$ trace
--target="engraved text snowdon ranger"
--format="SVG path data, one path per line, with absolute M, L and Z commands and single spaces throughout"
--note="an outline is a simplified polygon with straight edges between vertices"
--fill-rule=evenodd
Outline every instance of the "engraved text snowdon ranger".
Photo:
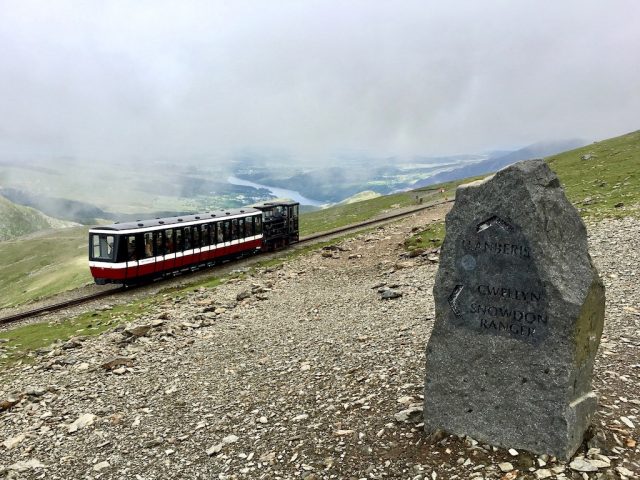
M 530 246 L 523 236 L 519 227 L 512 222 L 494 215 L 482 221 L 473 222 L 457 246 L 456 256 L 461 259 L 458 264 L 459 278 L 464 280 L 455 286 L 447 300 L 460 326 L 485 330 L 490 333 L 509 335 L 535 341 L 545 335 L 544 326 L 550 321 L 545 306 L 545 292 L 536 280 L 537 276 Z

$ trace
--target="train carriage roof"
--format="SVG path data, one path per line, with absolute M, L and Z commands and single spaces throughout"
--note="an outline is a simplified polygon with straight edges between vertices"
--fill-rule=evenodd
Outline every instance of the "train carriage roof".
M 260 213 L 260 210 L 250 207 L 239 209 L 226 209 L 189 215 L 149 219 L 137 220 L 132 222 L 116 223 L 108 225 L 93 227 L 93 230 L 111 230 L 115 231 L 134 230 L 143 230 L 155 227 L 171 227 L 188 223 L 221 220 L 227 218 L 236 218 L 246 216 L 253 214 Z

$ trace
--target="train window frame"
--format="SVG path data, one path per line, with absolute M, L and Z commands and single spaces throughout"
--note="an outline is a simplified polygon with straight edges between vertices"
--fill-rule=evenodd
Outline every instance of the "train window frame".
M 93 232 L 91 242 L 91 257 L 93 260 L 110 261 L 114 261 L 115 257 L 115 235 L 100 233 L 102 234 L 94 233 Z M 97 255 L 96 252 L 96 247 L 97 249 Z
M 250 217 L 246 217 L 245 222 L 245 238 L 253 237 L 254 235 L 254 218 L 255 217 L 251 216 Z
M 164 231 L 160 230 L 153 232 L 154 246 L 156 256 L 162 256 L 166 254 L 166 244 L 164 236 Z
M 184 251 L 183 233 L 181 228 L 174 229 L 175 249 L 175 253 Z
M 191 228 L 189 227 L 185 227 L 182 229 L 183 247 L 183 251 L 189 250 L 193 248 L 192 243 L 193 245 L 191 234 Z
M 167 255 L 170 254 L 174 254 L 176 250 L 175 249 L 175 242 L 174 229 L 165 229 L 164 232 L 165 251 Z M 168 236 L 167 233 L 171 233 Z
M 138 246 L 137 248 L 138 242 L 137 235 L 133 234 L 134 235 L 126 235 L 125 240 L 125 249 L 127 262 L 138 261 Z
M 200 231 L 198 224 L 191 227 L 192 248 L 200 248 L 201 244 Z
M 200 227 L 200 231 L 201 247 L 206 247 L 211 245 L 210 226 L 209 224 L 202 224 L 198 227 Z
M 144 232 L 142 235 L 142 250 L 141 259 L 153 258 L 154 256 L 153 232 Z
M 224 244 L 224 229 L 222 223 L 223 222 L 216 222 L 216 245 L 220 244 Z
M 217 222 L 213 222 L 209 224 L 210 246 L 215 246 L 217 243 Z
M 244 223 L 245 225 L 245 218 L 238 218 L 237 220 L 238 230 L 237 235 L 239 240 L 241 240 L 245 238 Z
M 254 217 L 254 235 L 262 235 L 263 231 L 263 226 L 262 215 L 257 215 L 259 216 Z
M 234 241 L 238 239 L 238 225 L 237 218 L 233 218 L 235 219 L 231 219 L 230 223 L 231 227 L 231 241 Z
M 231 222 L 230 220 L 226 220 L 224 221 L 223 222 L 223 242 L 226 243 L 231 241 Z

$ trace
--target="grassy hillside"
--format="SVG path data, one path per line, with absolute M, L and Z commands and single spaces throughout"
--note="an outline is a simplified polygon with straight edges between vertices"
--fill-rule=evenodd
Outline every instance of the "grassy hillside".
M 63 229 L 30 238 L 0 243 L 0 308 L 15 306 L 81 286 L 92 281 L 88 268 L 87 251 L 87 229 L 83 227 Z
M 640 130 L 631 133 L 589 145 L 578 149 L 551 156 L 546 159 L 550 166 L 559 176 L 569 198 L 580 211 L 583 216 L 599 218 L 606 216 L 623 216 L 632 215 L 637 216 L 640 212 Z
M 17 237 L 47 229 L 63 227 L 70 224 L 64 222 L 47 216 L 35 209 L 14 204 L 2 196 L 0 196 L 0 242 Z
M 418 205 L 418 199 L 422 198 L 423 204 L 440 201 L 450 197 L 454 194 L 455 184 L 452 182 L 445 185 L 447 192 L 443 194 L 433 187 L 426 187 L 422 189 L 382 196 L 363 201 L 336 205 L 329 208 L 308 213 L 301 216 L 301 235 L 307 235 L 336 228 L 369 219 L 386 211 L 398 208 Z

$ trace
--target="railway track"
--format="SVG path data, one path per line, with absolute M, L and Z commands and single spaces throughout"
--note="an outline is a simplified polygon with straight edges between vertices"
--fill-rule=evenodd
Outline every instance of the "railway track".
M 130 290 L 135 287 L 116 287 L 103 290 L 102 291 L 52 304 L 17 313 L 0 318 L 0 325 L 9 324 L 24 319 L 38 316 L 50 313 L 105 297 L 107 297 Z M 447 200 L 445 201 L 433 203 L 385 216 L 357 223 L 323 232 L 310 235 L 301 238 L 297 245 L 308 243 L 325 238 L 375 225 L 383 224 L 390 221 L 408 216 L 418 212 L 453 202 L 453 200 Z

